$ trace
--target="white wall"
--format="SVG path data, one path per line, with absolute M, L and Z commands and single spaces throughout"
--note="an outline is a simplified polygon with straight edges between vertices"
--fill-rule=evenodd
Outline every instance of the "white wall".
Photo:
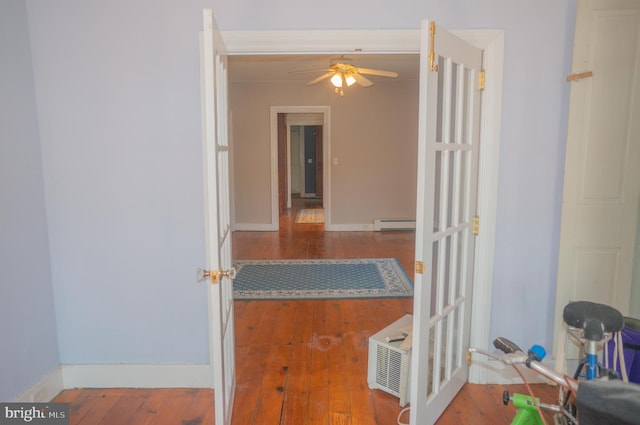
M 204 264 L 204 245 L 198 49 L 197 34 L 201 26 L 201 8 L 213 7 L 222 30 L 419 28 L 421 17 L 429 17 L 448 28 L 499 28 L 505 30 L 504 100 L 496 256 L 491 334 L 508 336 L 525 346 L 534 342 L 551 346 L 563 161 L 569 87 L 564 79 L 569 72 L 575 1 L 508 2 L 488 0 L 328 1 L 310 12 L 317 5 L 293 0 L 256 1 L 182 0 L 88 2 L 80 0 L 25 0 L 27 5 L 41 143 L 60 353 L 62 363 L 195 363 L 208 361 L 206 291 L 192 279 L 195 268 Z
M 347 88 L 343 97 L 338 96 L 324 84 L 309 87 L 300 82 L 286 83 L 230 83 L 230 106 L 234 117 L 233 124 L 234 190 L 236 223 L 258 224 L 271 222 L 271 201 L 275 195 L 271 193 L 271 182 L 269 106 L 327 106 L 331 107 L 330 155 L 338 161 L 337 166 L 331 160 L 324 164 L 329 173 L 331 220 L 332 225 L 358 229 L 372 227 L 375 218 L 415 218 L 417 166 L 417 81 L 409 82 L 378 82 L 370 88 L 354 87 Z
M 0 345 L 0 401 L 11 401 L 36 384 L 42 376 L 58 366 L 59 362 L 50 262 L 42 171 L 31 58 L 28 34 L 26 9 L 23 1 L 2 1 L 0 5 L 0 98 Z

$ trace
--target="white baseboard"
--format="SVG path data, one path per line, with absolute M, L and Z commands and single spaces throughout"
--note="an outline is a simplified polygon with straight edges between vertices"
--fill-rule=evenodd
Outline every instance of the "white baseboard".
M 75 388 L 200 388 L 212 388 L 212 378 L 209 364 L 195 364 L 147 365 L 117 364 L 102 364 L 98 365 L 62 365 L 62 380 L 64 389 Z
M 377 231 L 402 230 L 416 230 L 416 220 L 406 219 L 374 219 L 374 230 Z
M 233 231 L 278 231 L 277 225 L 271 224 L 263 224 L 241 223 L 235 223 L 233 226 Z
M 18 397 L 13 401 L 26 403 L 37 402 L 49 402 L 64 389 L 79 388 L 212 388 L 212 378 L 209 364 L 148 365 L 108 364 L 106 365 L 62 365 L 49 372 L 37 383 Z
M 15 402 L 28 403 L 33 403 L 48 402 L 55 397 L 58 393 L 64 389 L 63 384 L 62 372 L 59 366 L 48 373 L 34 385 L 14 400 Z
M 487 371 L 488 369 L 487 383 L 492 384 L 502 384 L 506 385 L 511 384 L 521 384 L 523 383 L 522 379 L 513 366 L 509 366 L 497 360 L 489 359 L 487 362 Z M 551 383 L 551 381 L 534 371 L 526 367 L 526 365 L 519 365 L 518 368 L 523 374 L 528 383 L 536 384 L 537 383 Z M 554 369 L 555 367 L 555 360 L 551 358 L 543 360 L 542 364 L 547 367 Z M 568 370 L 575 370 L 577 363 L 576 361 L 569 361 Z
M 325 224 L 325 231 L 374 231 L 374 224 Z M 277 231 L 278 228 L 271 224 L 262 224 L 240 223 L 236 223 L 233 227 L 233 231 Z
M 374 231 L 373 224 L 333 224 L 329 225 L 326 225 L 325 230 L 328 231 Z

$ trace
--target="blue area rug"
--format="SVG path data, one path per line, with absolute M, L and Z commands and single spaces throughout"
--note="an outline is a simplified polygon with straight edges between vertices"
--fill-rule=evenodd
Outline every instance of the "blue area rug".
M 237 275 L 234 281 L 234 298 L 242 300 L 257 299 L 332 299 L 355 298 L 400 298 L 413 296 L 413 285 L 400 263 L 395 258 L 385 258 L 381 259 L 314 259 L 292 260 L 234 260 Z

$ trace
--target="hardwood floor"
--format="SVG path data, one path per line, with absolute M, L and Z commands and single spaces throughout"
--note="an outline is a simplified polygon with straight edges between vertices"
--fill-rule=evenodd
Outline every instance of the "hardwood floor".
M 398 399 L 380 391 L 370 391 L 367 386 L 368 337 L 406 314 L 412 312 L 412 299 L 358 300 L 252 301 L 236 302 L 236 353 L 238 364 L 253 365 L 242 372 L 239 367 L 233 424 L 394 424 L 400 409 Z M 280 232 L 235 232 L 233 241 L 234 258 L 367 258 L 396 257 L 413 280 L 414 232 L 324 232 L 324 224 L 294 224 L 298 209 L 318 207 L 318 200 L 294 200 L 294 207 L 280 217 Z
M 237 382 L 233 419 L 233 425 L 301 425 L 324 424 L 379 425 L 396 424 L 401 408 L 396 397 L 379 390 L 370 390 L 367 385 L 368 337 L 406 314 L 412 312 L 412 299 L 359 300 L 235 301 Z M 234 259 L 278 258 L 355 258 L 396 257 L 413 279 L 414 232 L 324 232 L 321 224 L 294 224 L 297 209 L 318 206 L 315 200 L 298 200 L 294 208 L 281 217 L 280 232 L 235 232 L 233 239 Z M 70 403 L 70 423 L 86 425 L 101 424 L 180 424 L 184 425 L 213 424 L 213 391 L 205 389 L 79 389 L 63 391 L 54 401 Z M 509 424 L 515 413 L 515 408 L 502 406 L 503 386 L 466 384 L 438 421 L 438 425 L 461 424 Z M 545 400 L 552 401 L 555 390 L 545 385 L 535 385 Z M 523 391 L 524 386 L 512 386 L 512 391 Z M 403 414 L 402 421 L 408 422 L 408 414 Z
M 393 257 L 397 258 L 403 266 L 411 279 L 413 279 L 413 270 L 415 239 L 415 233 L 410 231 L 388 232 L 324 232 L 324 224 L 296 224 L 295 219 L 298 210 L 302 208 L 312 208 L 317 207 L 320 201 L 313 199 L 294 199 L 293 208 L 286 211 L 279 219 L 280 232 L 234 232 L 233 239 L 233 258 L 238 259 L 307 258 L 370 258 Z
M 70 403 L 70 425 L 152 425 L 214 425 L 213 391 L 209 389 L 72 389 L 61 392 L 52 402 Z M 502 393 L 505 388 L 512 392 L 527 393 L 523 385 L 484 385 L 466 384 L 436 423 L 436 425 L 493 425 L 510 424 L 516 412 L 515 407 L 502 405 Z M 391 412 L 396 410 L 397 399 L 375 391 L 371 397 L 381 407 L 380 415 L 369 422 L 356 414 L 357 407 L 348 418 L 337 412 L 323 422 L 312 422 L 296 413 L 284 414 L 278 418 L 263 416 L 254 416 L 244 423 L 239 420 L 247 420 L 243 406 L 235 405 L 233 424 L 261 424 L 265 425 L 322 423 L 326 425 L 352 424 L 365 425 L 396 425 L 397 414 Z M 535 393 L 544 400 L 553 401 L 556 389 L 546 385 L 533 385 Z M 400 419 L 408 424 L 410 414 L 406 413 Z M 547 424 L 553 423 L 550 416 L 546 415 Z M 381 411 L 386 407 L 390 411 Z

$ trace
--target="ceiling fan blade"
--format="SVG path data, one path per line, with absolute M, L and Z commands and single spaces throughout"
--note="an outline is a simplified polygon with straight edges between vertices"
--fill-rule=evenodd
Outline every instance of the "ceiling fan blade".
M 307 85 L 313 85 L 318 83 L 322 81 L 331 77 L 335 72 L 333 71 L 329 72 L 328 72 L 313 80 L 308 82 Z
M 355 79 L 357 84 L 363 87 L 369 87 L 373 85 L 373 82 L 363 76 L 363 75 L 356 73 L 352 75 Z
M 358 67 L 357 69 L 360 74 L 365 74 L 379 76 L 394 78 L 398 77 L 398 75 L 396 72 L 379 70 L 374 69 L 362 68 Z

